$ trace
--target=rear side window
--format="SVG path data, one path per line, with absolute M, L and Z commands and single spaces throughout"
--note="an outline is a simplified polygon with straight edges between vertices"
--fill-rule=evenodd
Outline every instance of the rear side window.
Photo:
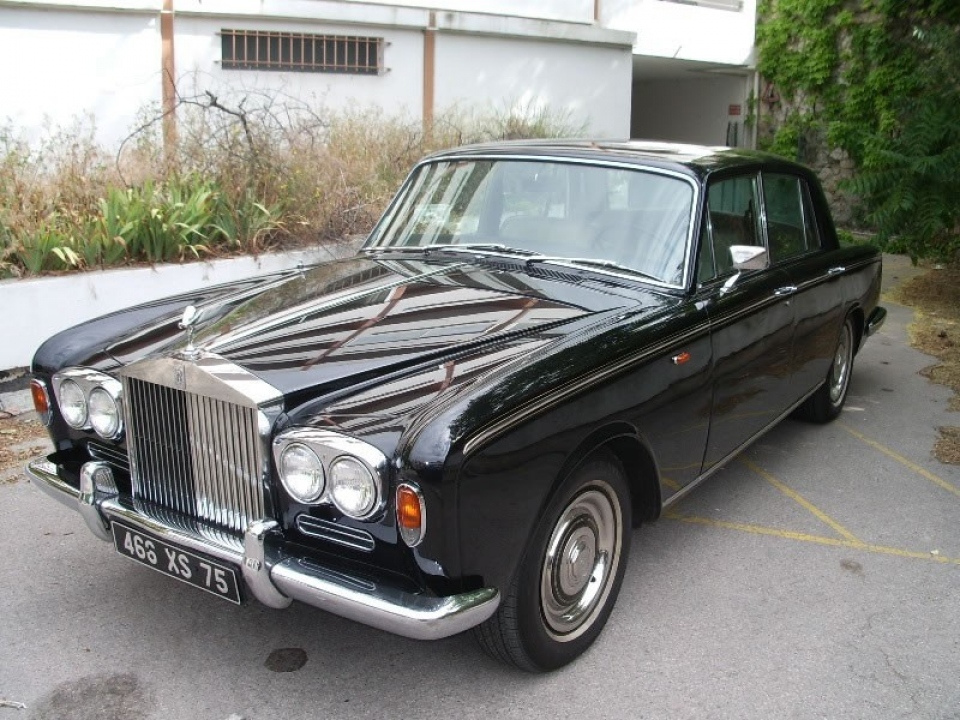
M 820 241 L 815 220 L 812 215 L 809 192 L 804 181 L 796 176 L 781 174 L 763 173 L 763 196 L 767 222 L 767 231 L 771 256 L 774 262 L 779 262 L 820 248 Z

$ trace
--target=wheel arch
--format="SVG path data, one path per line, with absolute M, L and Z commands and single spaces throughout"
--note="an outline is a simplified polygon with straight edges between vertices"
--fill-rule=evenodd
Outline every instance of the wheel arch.
M 863 309 L 857 305 L 848 310 L 847 317 L 851 319 L 853 323 L 853 329 L 855 334 L 854 345 L 856 355 L 862 347 L 864 341 L 865 315 Z
M 570 454 L 555 482 L 554 489 L 587 458 L 598 451 L 606 450 L 612 453 L 623 468 L 631 494 L 631 502 L 635 527 L 642 521 L 654 520 L 659 516 L 662 504 L 662 497 L 658 471 L 654 454 L 637 430 L 629 424 L 620 422 L 611 424 L 598 429 L 585 438 Z

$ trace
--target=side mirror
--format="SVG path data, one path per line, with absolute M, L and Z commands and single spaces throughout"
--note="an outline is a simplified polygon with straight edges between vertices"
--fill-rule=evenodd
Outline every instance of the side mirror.
M 729 248 L 734 268 L 739 271 L 746 270 L 765 269 L 768 264 L 768 258 L 766 248 L 760 246 L 738 245 L 734 245 Z

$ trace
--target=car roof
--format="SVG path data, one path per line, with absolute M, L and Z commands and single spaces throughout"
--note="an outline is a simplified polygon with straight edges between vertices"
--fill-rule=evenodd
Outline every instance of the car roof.
M 671 169 L 701 177 L 723 169 L 734 168 L 746 169 L 759 167 L 785 169 L 809 175 L 809 169 L 776 155 L 747 149 L 630 139 L 626 140 L 550 139 L 546 140 L 515 140 L 466 145 L 433 154 L 424 159 L 428 161 L 444 158 L 453 159 L 479 156 L 510 157 L 519 156 L 616 162 Z

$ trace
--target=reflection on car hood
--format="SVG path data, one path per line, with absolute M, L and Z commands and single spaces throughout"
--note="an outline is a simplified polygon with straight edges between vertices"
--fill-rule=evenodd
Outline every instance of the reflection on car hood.
M 324 388 L 332 390 L 424 362 L 442 362 L 454 355 L 511 338 L 529 337 L 535 345 L 542 345 L 542 336 L 534 342 L 534 336 L 588 315 L 638 303 L 645 293 L 624 293 L 613 288 L 507 270 L 486 269 L 467 264 L 387 261 L 356 258 L 322 265 L 269 282 L 265 287 L 229 293 L 203 304 L 195 344 L 203 351 L 215 353 L 249 370 L 285 393 Z M 106 349 L 122 362 L 181 349 L 186 338 L 173 319 L 169 318 Z

